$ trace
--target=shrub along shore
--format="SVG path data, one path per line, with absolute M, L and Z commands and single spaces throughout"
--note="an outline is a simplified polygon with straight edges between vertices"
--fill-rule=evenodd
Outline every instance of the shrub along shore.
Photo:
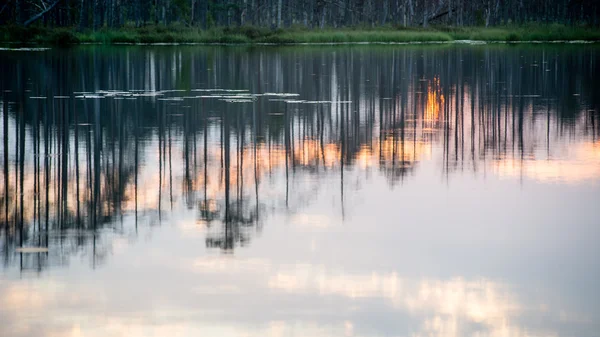
M 407 28 L 389 27 L 367 28 L 363 27 L 347 28 L 308 29 L 304 28 L 271 29 L 246 26 L 231 28 L 214 28 L 205 30 L 180 26 L 164 26 L 126 27 L 115 29 L 103 29 L 96 31 L 79 31 L 75 29 L 34 27 L 26 28 L 16 26 L 0 27 L 0 43 L 23 43 L 43 45 L 66 45 L 90 43 L 101 44 L 114 44 L 129 43 L 134 44 L 157 43 L 201 43 L 254 44 L 266 43 L 277 44 L 312 43 L 394 43 L 417 42 L 448 42 L 462 40 L 468 40 L 492 42 L 551 41 L 572 41 L 576 40 L 593 41 L 600 41 L 600 30 L 588 27 L 556 25 L 505 26 L 491 27 L 449 27 Z

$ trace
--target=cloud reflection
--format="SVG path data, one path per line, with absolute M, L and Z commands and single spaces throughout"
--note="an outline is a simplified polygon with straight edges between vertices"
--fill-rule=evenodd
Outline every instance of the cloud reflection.
M 82 284 L 70 289 L 56 280 L 7 281 L 0 288 L 0 300 L 3 326 L 0 330 L 14 337 L 34 335 L 41 336 L 159 336 L 167 332 L 171 335 L 182 336 L 211 333 L 227 336 L 243 335 L 250 336 L 287 336 L 291 334 L 326 336 L 331 334 L 357 336 L 369 336 L 374 332 L 361 321 L 354 321 L 352 313 L 374 310 L 378 305 L 390 306 L 394 316 L 409 318 L 419 324 L 405 333 L 412 336 L 552 336 L 543 331 L 531 331 L 519 325 L 518 317 L 536 303 L 522 303 L 507 285 L 485 278 L 468 280 L 459 276 L 448 280 L 431 279 L 415 279 L 403 277 L 394 272 L 349 273 L 329 268 L 323 265 L 304 264 L 275 266 L 266 261 L 222 257 L 196 260 L 192 269 L 182 275 L 200 281 L 204 285 L 191 287 L 190 292 L 163 289 L 165 296 L 139 298 L 134 312 L 119 306 L 122 301 L 106 301 L 104 296 L 114 297 L 113 290 L 106 288 L 101 292 L 93 290 L 93 285 Z M 254 302 L 254 297 L 265 299 L 265 304 L 253 309 L 261 312 L 260 317 L 277 317 L 280 310 L 294 312 L 294 320 L 232 322 L 239 315 L 244 315 L 245 309 L 227 299 L 235 296 Z M 345 314 L 330 322 L 323 322 L 317 318 L 320 310 L 303 310 L 306 299 L 316 305 L 327 303 L 331 308 Z M 291 301 L 292 306 L 281 306 L 285 301 L 281 294 L 290 294 L 298 298 Z M 41 327 L 36 320 L 50 311 L 54 313 Z M 158 285 L 157 281 L 147 280 L 145 287 L 154 288 Z M 220 280 L 238 280 L 235 285 Z M 186 301 L 182 296 L 191 296 L 192 301 Z M 248 285 L 252 285 L 252 293 L 247 292 Z M 204 278 L 207 273 L 217 277 Z M 564 311 L 555 315 L 568 316 Z

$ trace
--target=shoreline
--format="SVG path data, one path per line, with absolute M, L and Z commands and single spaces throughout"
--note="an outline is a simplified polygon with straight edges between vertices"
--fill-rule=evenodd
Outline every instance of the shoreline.
M 307 43 L 303 42 L 277 43 L 230 43 L 208 42 L 171 42 L 139 43 L 115 42 L 110 44 L 99 42 L 88 42 L 66 45 L 41 44 L 33 42 L 0 42 L 0 47 L 0 51 L 44 51 L 52 49 L 54 47 L 101 46 L 146 46 L 150 47 L 155 46 L 210 46 L 249 47 L 253 46 L 276 47 L 311 46 L 366 46 L 370 45 L 375 46 L 414 46 L 453 45 L 478 46 L 493 45 L 541 45 L 545 44 L 554 45 L 600 45 L 600 41 L 594 40 L 558 40 L 550 41 L 532 40 L 522 41 L 472 40 L 454 40 L 452 41 L 423 41 L 401 42 L 323 42 Z M 16 46 L 28 46 L 26 47 L 6 47 L 11 45 Z
M 497 27 L 480 27 L 458 28 L 454 27 L 416 28 L 395 28 L 384 27 L 368 29 L 357 29 L 347 28 L 318 30 L 314 29 L 285 29 L 275 30 L 253 27 L 217 28 L 205 30 L 195 28 L 152 26 L 138 28 L 106 29 L 82 32 L 63 28 L 51 29 L 39 27 L 25 28 L 13 26 L 9 27 L 0 27 L 0 44 L 9 45 L 45 46 L 94 45 L 266 45 L 398 45 L 441 44 L 465 44 L 469 45 L 490 44 L 587 44 L 600 42 L 600 29 L 557 25 L 531 25 L 533 26 Z

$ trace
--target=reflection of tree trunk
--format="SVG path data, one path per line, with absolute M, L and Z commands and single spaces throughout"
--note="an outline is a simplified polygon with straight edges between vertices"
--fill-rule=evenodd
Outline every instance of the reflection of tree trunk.
M 24 166 L 25 144 L 25 121 L 23 109 L 24 102 L 22 100 L 19 105 L 19 116 L 21 117 L 19 120 L 19 148 L 20 150 L 18 158 L 19 166 L 19 188 L 18 186 L 19 194 L 19 228 L 21 233 L 20 238 L 20 246 L 23 246 L 24 207 Z
M 68 186 L 69 186 L 67 173 L 68 173 L 69 140 L 69 127 L 68 112 L 64 110 L 64 106 L 65 105 L 61 104 L 61 109 L 63 120 L 61 124 L 62 130 L 62 142 L 61 161 L 62 159 L 61 170 L 62 174 L 61 181 L 61 194 L 60 202 L 62 202 L 61 219 L 61 225 L 63 225 L 66 219 L 68 212 Z
M 204 128 L 203 137 L 203 151 L 204 173 L 204 206 L 206 209 L 207 205 L 207 177 L 208 179 L 207 170 L 207 164 L 208 160 L 207 151 L 207 125 L 208 121 L 206 109 L 205 111 L 204 106 L 204 100 L 202 100 L 203 112 L 204 119 L 203 123 Z
M 346 147 L 346 129 L 345 122 L 346 118 L 345 113 L 346 115 L 346 110 L 342 106 L 340 128 L 341 126 L 340 137 L 340 190 L 340 194 L 341 208 L 342 218 L 345 216 L 344 211 L 344 159 Z
M 123 111 L 119 108 L 118 119 L 120 124 L 116 126 L 118 130 L 119 136 L 119 144 L 118 183 L 118 201 L 118 206 L 120 218 L 122 222 L 123 216 L 123 203 L 124 187 L 123 178 L 124 180 L 123 163 L 124 158 L 125 140 L 124 136 L 125 130 L 125 120 Z
M 185 188 L 184 193 L 186 200 L 186 204 L 191 207 L 191 201 L 192 197 L 191 195 L 193 190 L 191 185 L 190 166 L 190 148 L 189 144 L 190 140 L 190 135 L 189 124 L 192 122 L 185 122 L 185 120 L 183 125 L 184 129 L 183 139 L 184 143 L 184 182 Z M 184 118 L 189 118 L 187 114 Z
M 100 160 L 101 144 L 101 135 L 100 116 L 99 103 L 95 101 L 95 110 L 94 133 L 94 147 L 93 151 L 94 161 L 93 165 L 94 167 L 93 182 L 94 180 L 93 195 L 92 204 L 93 212 L 92 210 L 93 218 L 92 216 L 94 231 L 98 225 L 98 218 L 101 214 L 100 189 L 100 182 L 101 164 Z
M 80 191 L 79 168 L 79 131 L 78 118 L 78 114 L 75 110 L 74 115 L 74 145 L 75 165 L 76 201 L 76 222 L 78 228 L 80 224 Z
M 224 140 L 224 116 L 222 113 L 222 122 L 220 128 L 220 145 L 221 143 L 220 150 L 220 160 L 221 170 L 223 169 L 224 165 L 224 150 L 223 146 Z
M 41 214 L 40 216 L 41 208 L 40 204 L 41 202 L 40 169 L 40 127 L 41 116 L 40 118 L 41 107 L 36 110 L 34 126 L 34 168 L 34 195 L 35 193 L 34 202 L 34 221 L 37 221 L 38 230 L 41 231 Z
M 474 87 L 471 87 L 470 98 L 471 96 L 471 104 L 470 102 L 471 108 L 471 159 L 474 171 L 475 173 L 476 171 L 475 154 L 475 125 L 476 123 L 474 114 L 475 108 L 475 91 Z
M 87 192 L 88 190 L 87 196 L 89 201 L 88 206 L 88 214 L 90 217 L 93 216 L 93 212 L 92 205 L 91 201 L 93 200 L 92 175 L 92 154 L 93 148 L 92 150 L 91 136 L 92 132 L 91 125 L 89 125 L 85 133 L 86 135 L 86 143 L 87 163 L 86 167 L 87 187 Z M 89 220 L 92 221 L 92 219 Z
M 284 125 L 285 131 L 285 163 L 286 185 L 286 207 L 290 206 L 289 205 L 289 158 L 291 154 L 290 143 L 290 127 L 291 121 L 287 110 L 287 106 L 286 104 L 285 119 L 285 127 Z
M 6 100 L 4 97 L 2 101 L 3 111 L 3 141 L 4 167 L 3 165 L 4 173 L 4 209 L 5 225 L 8 229 L 9 215 L 8 217 L 9 201 L 9 167 L 8 154 L 9 150 L 8 141 L 8 110 Z
M 257 134 L 258 136 L 257 122 L 256 103 L 253 103 L 253 145 L 254 173 L 255 194 L 256 204 L 256 217 L 257 223 L 259 220 L 259 196 L 258 191 L 259 187 L 257 163 L 257 141 L 258 143 Z
M 228 223 L 230 222 L 229 206 L 230 200 L 230 145 L 229 126 L 228 115 L 226 112 L 223 123 L 223 127 L 224 131 L 222 136 L 224 141 L 223 153 L 224 159 L 224 169 L 225 199 L 225 222 Z
M 237 163 L 238 179 L 237 181 L 239 185 L 238 194 L 238 208 L 237 206 L 238 213 L 240 217 L 243 206 L 243 183 L 244 185 L 243 176 L 243 171 L 244 149 L 244 136 L 245 132 L 244 123 L 243 121 L 240 123 L 238 122 L 239 132 L 238 140 L 239 148 L 239 160 Z M 239 121 L 241 117 L 238 113 L 238 121 Z
M 172 141 L 171 130 L 171 126 L 170 123 L 167 127 L 168 137 L 168 149 L 169 171 L 169 185 L 170 201 L 170 205 L 171 211 L 173 208 L 173 188 L 172 183 L 173 185 L 172 178 Z
M 223 248 L 226 250 L 233 249 L 233 232 L 230 213 L 230 168 L 231 164 L 230 157 L 230 127 L 228 118 L 229 114 L 225 113 L 223 123 L 224 132 L 223 136 L 224 140 L 224 152 L 225 186 L 225 235 Z
M 19 183 L 18 185 L 19 173 L 19 150 L 19 125 L 20 119 L 24 116 L 21 114 L 17 114 L 15 117 L 15 125 L 16 123 L 15 132 L 15 137 L 14 152 L 16 157 L 14 161 L 14 184 L 15 188 L 14 195 L 14 200 L 15 206 L 12 212 L 13 214 L 13 224 L 14 228 L 18 228 L 18 204 L 19 200 L 18 195 L 18 191 Z
M 159 127 L 158 136 L 158 142 L 159 164 L 159 179 L 158 204 L 158 208 L 159 222 L 162 218 L 162 187 L 163 181 L 162 183 L 163 171 L 163 155 L 162 146 L 164 135 L 163 117 L 160 113 L 160 110 L 157 109 L 159 115 L 158 118 Z
M 135 120 L 135 125 L 134 138 L 135 136 L 134 145 L 134 167 L 135 165 L 134 174 L 134 191 L 135 213 L 135 228 L 137 234 L 138 224 L 138 183 L 139 161 L 139 137 L 138 133 L 139 121 L 139 111 L 136 111 L 135 114 L 136 115 Z
M 45 227 L 46 233 L 48 233 L 49 227 L 49 201 L 50 179 L 50 164 L 49 160 L 50 156 L 50 150 L 49 146 L 50 142 L 49 129 L 49 115 L 48 110 L 44 109 L 44 164 L 45 192 Z

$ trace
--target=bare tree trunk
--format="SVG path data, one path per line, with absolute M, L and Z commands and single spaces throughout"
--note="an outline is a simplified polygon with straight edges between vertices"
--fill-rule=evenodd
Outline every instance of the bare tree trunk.
M 196 1 L 194 0 L 190 0 L 190 11 L 191 9 L 190 18 L 190 25 L 193 26 L 195 25 L 195 7 Z
M 282 0 L 278 0 L 277 9 L 277 28 L 281 28 L 282 26 Z
M 159 21 L 159 0 L 154 0 L 154 16 L 155 25 L 158 25 Z
M 16 22 L 17 24 L 21 24 L 23 21 L 23 5 L 21 2 L 21 0 L 16 0 L 15 3 Z
M 383 0 L 382 8 L 382 12 L 381 25 L 385 25 L 386 24 L 388 12 L 389 4 L 388 0 Z
M 407 7 L 405 2 L 402 6 L 402 20 L 403 24 L 402 24 L 405 28 L 407 25 Z
M 101 19 L 101 0 L 92 0 L 94 1 L 93 6 L 93 26 L 94 30 L 96 30 L 102 27 L 103 23 Z
M 114 19 L 115 21 L 113 8 L 114 4 L 114 0 L 105 0 L 104 17 L 106 18 L 106 22 L 107 26 L 111 28 L 114 27 Z
M 80 3 L 80 15 L 79 19 L 80 19 L 79 25 L 79 29 L 82 30 L 86 28 L 88 28 L 89 23 L 88 20 L 88 10 L 87 6 L 88 2 L 85 0 L 81 0 Z
M 122 15 L 121 4 L 121 0 L 114 0 L 114 8 L 113 12 L 115 17 L 114 20 L 113 24 L 117 27 L 121 27 L 122 25 Z
M 488 5 L 485 11 L 486 14 L 485 19 L 485 26 L 488 27 L 489 27 L 490 21 L 491 11 L 491 7 L 490 0 L 488 0 Z

